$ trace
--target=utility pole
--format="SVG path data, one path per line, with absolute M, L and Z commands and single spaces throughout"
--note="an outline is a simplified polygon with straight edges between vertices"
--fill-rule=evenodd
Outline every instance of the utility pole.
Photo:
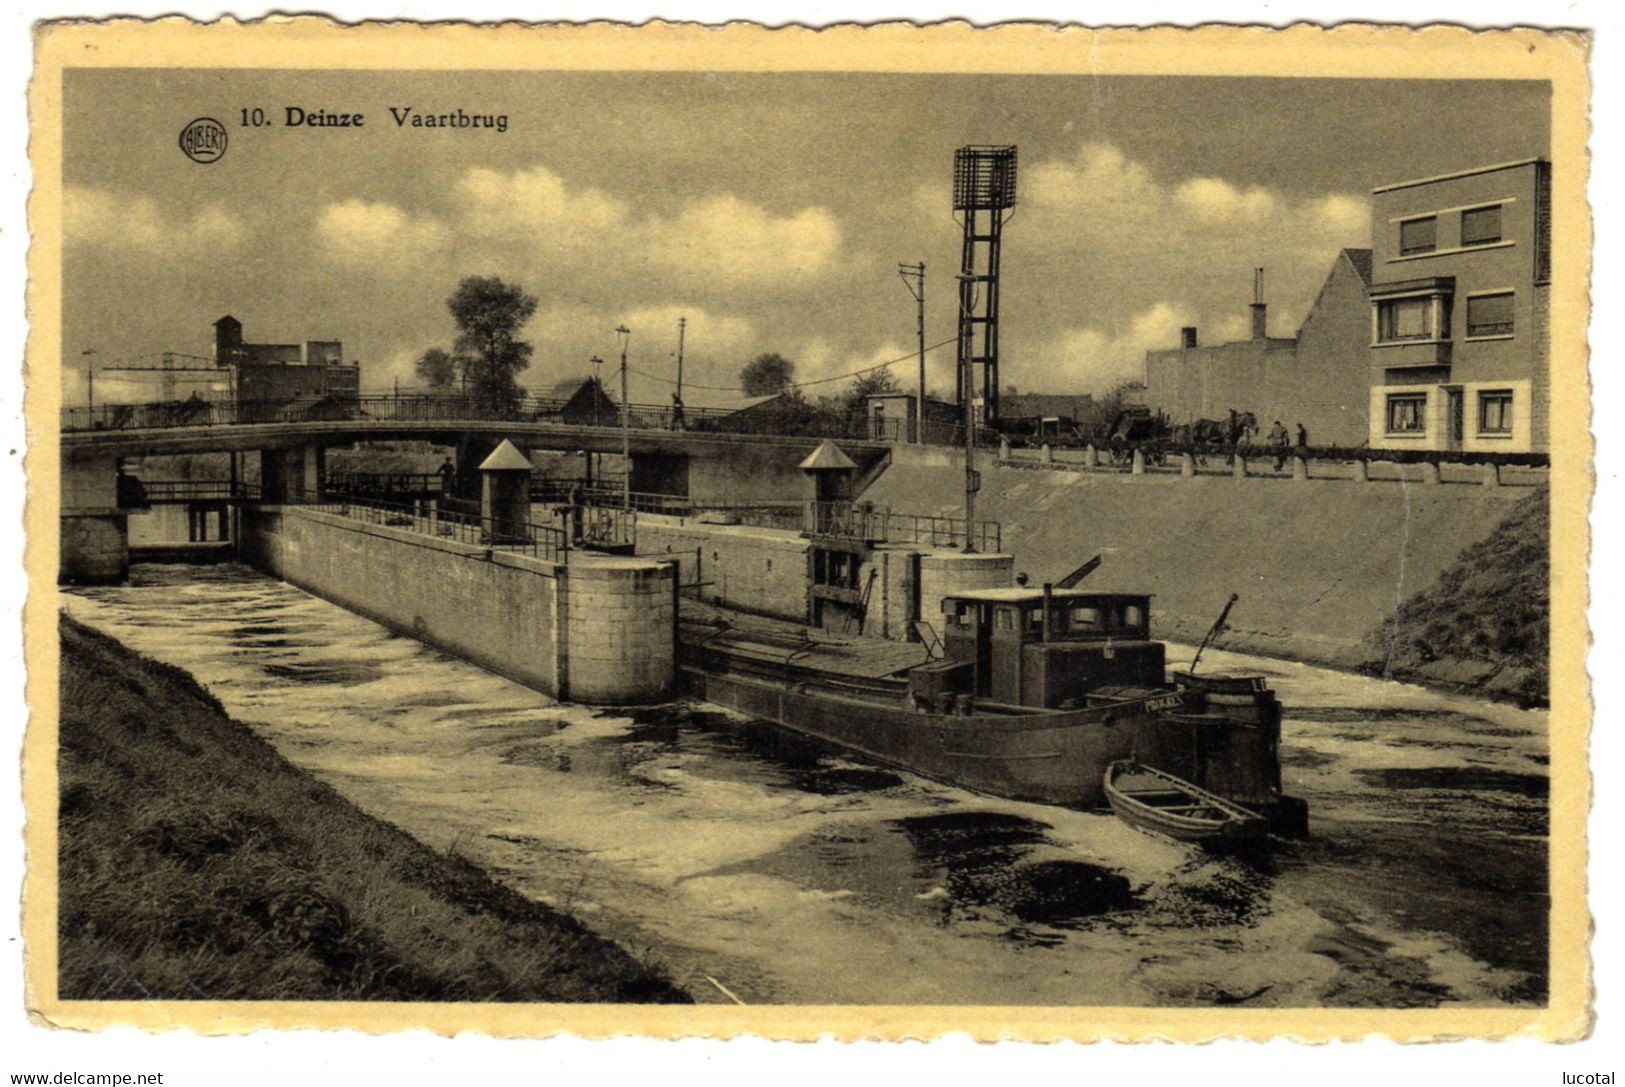
M 898 271 L 906 286 L 917 302 L 918 370 L 918 396 L 915 415 L 915 444 L 924 444 L 924 436 L 926 389 L 924 296 L 925 265 L 923 261 L 915 265 L 899 264 Z
M 973 407 L 974 386 L 969 365 L 962 366 L 963 377 L 960 383 L 961 403 L 965 440 L 965 502 L 966 532 L 964 554 L 975 554 L 974 535 L 975 497 L 981 483 L 974 466 L 976 442 L 976 424 Z M 969 344 L 977 301 L 976 294 L 977 277 L 962 273 L 958 278 L 960 287 L 959 324 L 961 344 Z
M 620 338 L 621 358 L 621 387 L 622 401 L 621 406 L 623 473 L 623 510 L 631 510 L 630 491 L 630 404 L 628 396 L 628 377 L 627 354 L 631 330 L 622 324 L 614 330 Z
M 681 399 L 683 368 L 684 343 L 686 327 L 686 316 L 679 316 L 679 340 L 677 352 L 676 387 L 676 396 L 680 402 Z

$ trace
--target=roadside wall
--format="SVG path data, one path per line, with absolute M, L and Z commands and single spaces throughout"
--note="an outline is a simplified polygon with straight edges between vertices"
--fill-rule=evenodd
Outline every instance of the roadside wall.
M 245 561 L 292 584 L 491 671 L 560 698 L 603 703 L 647 701 L 670 696 L 674 674 L 672 569 L 651 563 L 584 556 L 569 566 L 306 509 L 263 507 L 243 510 L 241 552 Z
M 1279 479 L 1036 471 L 999 466 L 991 456 L 978 464 L 984 475 L 977 516 L 1002 522 L 1004 550 L 1015 555 L 1015 570 L 1028 573 L 1033 584 L 1057 580 L 1097 553 L 1105 558 L 1084 587 L 1154 593 L 1153 622 L 1157 636 L 1194 643 L 1208 630 L 1231 592 L 1241 595 L 1221 644 L 1231 649 L 1351 666 L 1363 663 L 1363 637 L 1393 613 L 1396 603 L 1432 585 L 1466 547 L 1488 536 L 1530 487 Z M 891 465 L 863 497 L 905 512 L 950 515 L 961 512 L 962 466 L 933 452 L 898 449 Z

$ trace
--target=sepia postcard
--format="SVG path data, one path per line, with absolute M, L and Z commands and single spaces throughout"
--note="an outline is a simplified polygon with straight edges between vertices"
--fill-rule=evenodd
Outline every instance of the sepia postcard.
M 1588 36 L 1575 32 L 1384 27 L 1104 30 L 1081 27 L 342 24 L 302 18 L 41 24 L 30 96 L 26 936 L 28 1007 L 46 1024 L 226 1033 L 310 1027 L 524 1036 L 1091 1040 L 1581 1038 L 1591 1029 L 1586 582 L 1590 491 Z

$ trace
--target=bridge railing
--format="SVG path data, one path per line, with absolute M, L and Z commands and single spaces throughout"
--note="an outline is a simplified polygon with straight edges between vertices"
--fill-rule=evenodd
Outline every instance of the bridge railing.
M 556 526 L 505 518 L 494 518 L 439 509 L 435 503 L 392 503 L 366 497 L 332 495 L 319 500 L 302 502 L 300 507 L 338 515 L 364 523 L 401 529 L 468 544 L 529 554 L 552 561 L 559 561 L 569 549 L 569 537 L 565 530 Z
M 141 500 L 148 504 L 195 501 L 258 501 L 261 496 L 261 485 L 254 481 L 204 480 L 138 480 Z
M 139 404 L 110 404 L 62 409 L 60 421 L 63 433 L 136 429 L 332 421 L 428 422 L 538 422 L 583 427 L 621 428 L 623 411 L 616 405 L 585 406 L 525 392 L 513 398 L 494 399 L 441 393 L 399 393 L 245 400 L 207 400 L 200 398 Z M 723 422 L 735 416 L 734 410 L 633 404 L 626 411 L 626 425 L 639 430 L 721 430 Z

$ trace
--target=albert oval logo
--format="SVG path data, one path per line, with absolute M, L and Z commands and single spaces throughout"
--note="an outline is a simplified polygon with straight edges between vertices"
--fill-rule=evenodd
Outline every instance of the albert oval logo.
M 194 120 L 183 129 L 179 138 L 179 147 L 187 157 L 196 162 L 205 164 L 214 162 L 223 157 L 227 146 L 227 133 L 225 127 L 215 119 L 205 117 Z

